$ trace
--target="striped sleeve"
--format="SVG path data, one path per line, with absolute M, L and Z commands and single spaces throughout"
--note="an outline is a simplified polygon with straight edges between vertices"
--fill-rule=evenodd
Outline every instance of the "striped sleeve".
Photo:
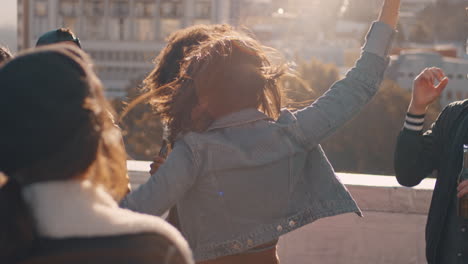
M 424 114 L 420 115 L 416 115 L 409 113 L 407 113 L 405 119 L 404 128 L 414 131 L 422 131 L 423 129 L 425 115 Z

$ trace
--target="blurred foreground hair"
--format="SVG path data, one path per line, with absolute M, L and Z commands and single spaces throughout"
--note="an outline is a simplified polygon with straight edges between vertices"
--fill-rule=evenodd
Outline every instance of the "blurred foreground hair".
M 7 177 L 6 183 L 0 189 L 0 263 L 10 263 L 20 256 L 24 255 L 36 236 L 34 220 L 21 195 L 22 186 L 40 182 L 70 180 L 87 178 L 95 184 L 101 184 L 115 197 L 122 197 L 127 190 L 125 164 L 125 153 L 120 141 L 118 129 L 114 126 L 109 114 L 110 108 L 103 94 L 102 85 L 90 67 L 91 62 L 87 55 L 78 48 L 71 45 L 57 44 L 43 47 L 21 54 L 0 68 L 0 122 L 3 126 L 0 132 L 0 169 Z

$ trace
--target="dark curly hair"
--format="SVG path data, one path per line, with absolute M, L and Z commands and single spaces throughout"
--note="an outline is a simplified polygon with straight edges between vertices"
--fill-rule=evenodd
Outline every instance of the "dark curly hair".
M 157 110 L 168 124 L 172 136 L 191 131 L 204 132 L 214 120 L 222 116 L 247 108 L 257 108 L 274 120 L 278 117 L 282 103 L 282 96 L 278 81 L 288 70 L 287 64 L 272 64 L 266 53 L 267 48 L 251 37 L 240 34 L 213 39 L 204 43 L 188 54 L 181 66 L 179 77 L 167 86 L 174 90 L 173 95 L 160 97 L 156 103 Z
M 263 46 L 256 40 L 244 33 L 236 31 L 227 25 L 215 25 L 213 26 L 196 26 L 178 31 L 169 37 L 167 46 L 156 59 L 157 66 L 144 81 L 144 94 L 130 103 L 127 111 L 142 101 L 149 100 L 157 113 L 167 125 L 169 132 L 169 139 L 172 145 L 179 134 L 191 131 L 204 131 L 217 117 L 249 107 L 257 108 L 275 120 L 280 112 L 282 98 L 281 91 L 277 81 L 288 69 L 284 63 L 272 64 L 266 52 L 275 50 Z

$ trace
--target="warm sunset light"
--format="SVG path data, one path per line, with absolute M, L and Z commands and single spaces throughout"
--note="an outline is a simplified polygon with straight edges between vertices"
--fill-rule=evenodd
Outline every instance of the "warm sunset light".
M 468 263 L 468 0 L 0 0 L 0 264 L 55 263 L 222 264 L 226 263 L 305 264 L 437 264 Z

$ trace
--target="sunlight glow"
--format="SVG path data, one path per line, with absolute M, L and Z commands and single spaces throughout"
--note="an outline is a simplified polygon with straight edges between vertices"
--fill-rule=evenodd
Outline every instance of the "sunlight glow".
M 347 8 L 349 4 L 349 0 L 344 0 L 343 4 L 340 9 L 340 15 L 341 15 L 346 12 Z

